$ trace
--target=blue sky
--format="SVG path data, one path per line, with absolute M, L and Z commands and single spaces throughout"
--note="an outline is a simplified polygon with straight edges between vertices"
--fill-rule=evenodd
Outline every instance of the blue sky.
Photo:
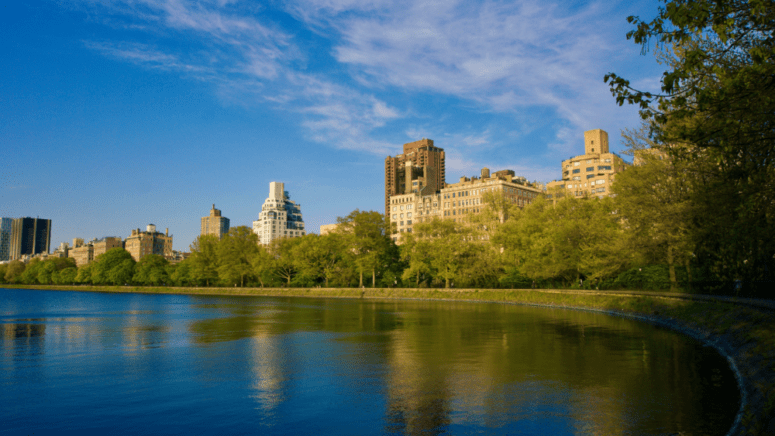
M 600 127 L 609 132 L 612 150 L 620 150 L 620 130 L 638 126 L 639 116 L 633 107 L 618 107 L 602 79 L 607 72 L 618 72 L 642 88 L 655 89 L 663 70 L 652 54 L 640 55 L 640 48 L 626 39 L 628 14 L 651 19 L 657 12 L 657 1 L 494 1 L 282 0 L 261 2 L 226 0 L 76 0 L 8 2 L 0 9 L 0 122 L 0 217 L 36 216 L 52 219 L 52 247 L 76 237 L 122 236 L 151 222 L 174 235 L 174 249 L 187 251 L 213 202 L 234 225 L 251 225 L 268 193 L 268 182 L 281 181 L 301 207 L 309 232 L 357 209 L 381 211 L 384 203 L 384 157 L 400 153 L 402 144 L 427 137 L 447 151 L 447 181 L 476 174 L 483 165 L 495 170 L 509 168 L 531 180 L 547 181 L 560 177 L 560 161 L 583 151 L 583 131 Z

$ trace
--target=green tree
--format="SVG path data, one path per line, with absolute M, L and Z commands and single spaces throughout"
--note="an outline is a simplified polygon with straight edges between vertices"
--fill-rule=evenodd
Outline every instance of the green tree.
M 400 249 L 402 259 L 407 263 L 407 267 L 403 270 L 402 279 L 407 282 L 413 281 L 416 287 L 420 286 L 421 277 L 430 279 L 434 276 L 432 267 L 433 251 L 431 244 L 428 238 L 418 236 L 418 233 L 408 233 L 403 235 L 402 243 Z M 432 222 L 416 224 L 419 225 L 431 224 Z
M 26 268 L 25 264 L 19 260 L 12 260 L 8 265 L 7 270 L 4 277 L 7 283 L 16 283 L 20 278 Z
M 167 284 L 170 280 L 167 271 L 169 263 L 164 257 L 156 254 L 150 254 L 143 257 L 135 266 L 135 272 L 132 281 L 136 284 L 157 286 Z
M 388 234 L 386 221 L 384 215 L 376 211 L 362 212 L 357 209 L 347 216 L 337 218 L 338 226 L 336 232 L 344 237 L 345 243 L 352 252 L 357 270 L 360 276 L 359 287 L 363 287 L 363 276 L 365 272 L 370 272 L 372 276 L 372 287 L 376 286 L 377 269 L 384 268 L 384 258 L 393 241 Z
M 648 23 L 632 16 L 627 19 L 637 27 L 626 35 L 646 49 L 655 41 L 668 68 L 662 78 L 661 90 L 653 93 L 632 88 L 629 81 L 611 72 L 605 78 L 619 103 L 640 104 L 642 117 L 650 120 L 651 135 L 661 144 L 668 144 L 671 157 L 693 163 L 691 178 L 697 182 L 692 188 L 692 201 L 702 222 L 694 231 L 695 254 L 710 264 L 720 280 L 743 280 L 744 285 L 758 281 L 771 281 L 775 276 L 775 163 L 775 60 L 775 11 L 770 0 L 665 0 L 656 18 Z
M 245 279 L 252 273 L 252 260 L 258 252 L 257 236 L 251 229 L 246 226 L 238 226 L 230 229 L 229 231 L 217 245 L 218 273 L 221 280 L 230 284 L 238 284 L 243 288 L 245 284 Z
M 189 274 L 192 280 L 202 283 L 209 287 L 211 283 L 216 282 L 219 276 L 218 271 L 218 252 L 219 238 L 213 235 L 199 235 L 190 246 L 191 254 L 189 259 L 190 269 Z
M 78 268 L 77 274 L 75 280 L 77 283 L 84 284 L 92 284 L 92 272 L 94 268 L 94 264 L 93 262 L 82 266 Z
M 38 258 L 34 258 L 29 261 L 21 275 L 19 276 L 18 281 L 25 284 L 34 284 L 38 283 L 38 275 L 43 272 L 44 266 L 43 262 Z
M 275 275 L 285 283 L 285 286 L 290 287 L 293 280 L 298 274 L 297 262 L 294 261 L 295 249 L 299 242 L 299 238 L 279 238 L 273 240 L 270 249 L 272 256 L 272 268 Z
M 690 171 L 683 159 L 670 157 L 659 145 L 648 138 L 646 132 L 647 127 L 643 126 L 639 131 L 627 130 L 623 133 L 629 154 L 635 156 L 636 164 L 617 176 L 616 183 L 612 185 L 611 191 L 615 194 L 617 210 L 627 230 L 626 244 L 634 251 L 639 252 L 650 263 L 663 263 L 668 265 L 670 286 L 674 291 L 677 287 L 676 264 L 687 265 L 695 248 L 691 240 L 693 212 L 691 183 L 689 177 Z
M 192 276 L 192 259 L 193 258 L 189 257 L 178 264 L 171 275 L 169 275 L 171 281 L 177 286 L 190 286 L 195 283 L 195 281 Z
M 58 274 L 55 283 L 58 284 L 74 284 L 76 281 L 76 277 L 78 272 L 77 268 L 73 267 L 63 268 Z
M 435 218 L 431 221 L 415 224 L 413 233 L 415 238 L 426 242 L 431 253 L 430 266 L 436 277 L 444 282 L 446 288 L 450 288 L 455 279 L 462 279 L 461 267 L 471 260 L 472 241 L 470 227 L 454 221 Z
M 134 274 L 135 262 L 130 253 L 121 247 L 117 247 L 111 249 L 97 257 L 94 261 L 91 270 L 91 282 L 96 285 L 108 284 L 119 285 L 130 283 Z

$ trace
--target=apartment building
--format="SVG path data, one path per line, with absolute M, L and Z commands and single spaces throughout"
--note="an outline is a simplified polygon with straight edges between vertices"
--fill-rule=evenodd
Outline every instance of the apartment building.
M 435 218 L 453 220 L 457 222 L 468 222 L 471 215 L 481 212 L 485 206 L 484 199 L 486 194 L 490 192 L 502 196 L 508 201 L 520 207 L 527 205 L 544 192 L 543 184 L 529 182 L 523 177 L 519 177 L 511 170 L 502 170 L 491 174 L 489 168 L 483 168 L 479 177 L 461 177 L 458 183 L 450 184 L 439 191 L 431 194 L 424 194 L 420 192 L 413 192 L 391 196 L 389 200 L 389 220 L 394 232 L 392 237 L 398 244 L 402 233 L 412 233 L 414 224 L 429 221 Z
M 605 197 L 610 195 L 610 186 L 614 182 L 616 174 L 624 170 L 628 164 L 619 156 L 609 151 L 608 133 L 600 129 L 595 129 L 584 132 L 584 139 L 585 153 L 562 161 L 562 179 L 547 183 L 547 198 L 555 201 L 567 195 L 578 198 Z
M 201 235 L 214 235 L 220 239 L 229 232 L 230 225 L 230 220 L 227 218 L 222 216 L 221 210 L 215 208 L 213 203 L 209 216 L 201 218 Z
M 144 232 L 139 229 L 133 229 L 130 236 L 125 239 L 124 247 L 131 255 L 135 261 L 139 261 L 145 256 L 151 254 L 156 254 L 167 258 L 172 256 L 172 250 L 173 236 L 169 234 L 169 229 L 166 229 L 165 233 L 157 232 L 155 224 L 149 224 Z
M 390 211 L 390 200 L 391 196 L 416 192 L 429 195 L 439 191 L 445 187 L 445 153 L 443 149 L 434 146 L 433 140 L 424 138 L 418 141 L 403 144 L 403 153 L 394 157 L 388 156 L 385 160 L 385 202 L 386 212 Z
M 290 196 L 288 192 L 284 190 L 284 183 L 278 182 L 270 182 L 269 195 L 263 204 L 257 220 L 253 222 L 253 232 L 257 234 L 259 244 L 268 245 L 275 239 L 285 237 L 299 237 L 305 235 L 305 229 L 301 211 L 301 205 L 290 200 Z

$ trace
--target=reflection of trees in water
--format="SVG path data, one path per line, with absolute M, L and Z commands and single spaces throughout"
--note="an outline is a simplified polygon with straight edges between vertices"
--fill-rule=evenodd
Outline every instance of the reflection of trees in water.
M 281 338 L 290 333 L 308 331 L 341 333 L 333 338 L 352 350 L 329 363 L 352 382 L 367 384 L 369 365 L 384 365 L 386 370 L 379 373 L 386 395 L 385 431 L 390 433 L 437 434 L 449 431 L 451 425 L 474 425 L 495 428 L 507 427 L 520 419 L 561 419 L 577 431 L 612 435 L 635 428 L 676 431 L 698 425 L 701 420 L 714 419 L 712 425 L 728 429 L 737 403 L 734 379 L 722 358 L 704 355 L 704 351 L 685 337 L 633 321 L 593 313 L 472 303 L 277 299 L 272 306 L 230 303 L 217 307 L 222 317 L 197 321 L 188 326 L 194 343 L 205 344 L 251 338 L 247 360 L 254 376 L 253 387 L 259 409 L 269 415 L 286 399 L 287 367 L 303 366 L 301 354 Z M 697 394 L 709 399 L 721 395 L 729 401 L 721 402 L 696 399 Z M 721 386 L 705 383 L 705 379 L 723 380 Z

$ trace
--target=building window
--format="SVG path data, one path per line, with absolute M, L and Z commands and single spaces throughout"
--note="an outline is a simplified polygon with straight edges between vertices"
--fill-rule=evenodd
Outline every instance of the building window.
M 602 166 L 598 166 L 598 170 L 611 170 L 611 166 L 610 165 L 606 166 L 604 165 L 600 165 Z
M 580 173 L 580 169 L 574 169 L 572 172 L 573 174 Z
M 592 167 L 588 167 L 587 166 L 586 171 L 594 171 L 594 166 Z
M 412 213 L 407 213 L 407 218 L 412 218 Z

